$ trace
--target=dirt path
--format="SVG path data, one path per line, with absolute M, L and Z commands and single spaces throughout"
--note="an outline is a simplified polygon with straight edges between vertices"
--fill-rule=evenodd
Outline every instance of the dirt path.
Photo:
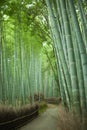
M 37 118 L 28 124 L 18 130 L 57 130 L 57 113 L 58 109 L 57 106 L 52 105 L 48 105 L 48 109 L 46 110 L 47 111 L 42 114 Z

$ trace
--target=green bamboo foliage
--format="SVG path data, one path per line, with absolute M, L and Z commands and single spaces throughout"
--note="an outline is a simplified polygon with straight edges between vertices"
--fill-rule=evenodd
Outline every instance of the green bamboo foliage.
M 64 72 L 67 84 L 67 87 L 69 95 L 68 99 L 71 100 L 71 93 L 70 95 L 71 91 L 71 87 L 69 86 L 71 86 L 71 82 L 70 75 L 69 73 L 67 64 L 65 58 L 63 50 L 63 47 L 61 43 L 60 35 L 59 31 L 57 27 L 57 23 L 55 21 L 53 13 L 50 2 L 49 0 L 45 1 L 47 2 L 48 12 L 49 12 L 50 24 L 52 31 L 54 37 L 53 37 L 55 42 L 54 43 L 55 48 L 58 50 L 59 50 L 60 58 L 61 59 L 64 70 Z
M 60 86 L 62 101 L 63 99 L 63 105 L 66 105 L 64 106 L 69 107 L 69 102 L 68 95 L 67 91 L 68 93 L 67 88 L 66 84 L 67 86 L 66 82 L 63 69 L 61 63 L 59 55 L 58 56 L 58 60 L 59 64 L 58 62 L 59 66 L 58 69 L 59 67 L 59 72 L 60 82 L 61 86 Z M 62 95 L 63 95 L 63 96 L 62 97 Z
M 47 83 L 47 72 L 44 72 L 46 73 L 42 76 L 45 77 L 43 79 L 43 83 L 44 93 L 44 97 L 47 98 L 48 91 L 47 88 L 48 90 Z
M 4 80 L 5 70 L 4 72 L 5 65 L 5 61 L 4 56 L 5 58 L 5 53 L 4 42 L 0 44 L 2 44 L 2 73 L 3 73 L 1 78 L 2 80 L 1 81 L 2 85 L 1 83 L 2 93 L 2 103 L 5 104 L 5 97 L 6 99 L 5 94 L 5 84 Z M 3 32 L 4 25 L 2 23 L 2 30 Z M 3 40 L 3 35 L 1 35 L 2 37 L 2 42 Z
M 82 66 L 84 79 L 85 91 L 86 94 L 87 90 L 87 82 L 86 84 L 87 80 L 86 81 L 87 77 L 87 56 L 86 52 L 85 45 L 83 38 L 81 34 L 81 32 L 77 18 L 77 16 L 75 10 L 74 4 L 73 1 L 69 1 L 70 8 L 72 19 L 72 20 L 74 23 L 74 28 L 75 30 L 78 43 L 78 45 L 80 53 Z M 87 98 L 86 96 L 86 100 L 87 102 Z
M 79 53 L 81 60 L 81 65 L 80 69 L 82 66 L 82 74 L 80 75 L 84 74 L 83 75 L 82 79 L 84 79 L 84 84 L 80 87 L 81 97 L 80 95 L 81 99 L 81 102 L 83 102 L 82 105 L 82 113 L 83 123 L 85 124 L 86 123 L 85 120 L 87 113 L 86 115 L 87 111 L 86 113 L 87 103 L 87 96 L 85 101 L 85 97 L 87 94 L 86 95 L 87 89 L 86 91 L 87 87 L 87 83 L 85 82 L 87 82 L 86 78 L 87 74 L 87 59 L 86 48 L 85 50 L 86 46 L 85 41 L 86 43 L 86 41 L 82 34 L 82 33 L 79 22 L 77 20 L 77 16 L 75 10 L 75 8 L 73 2 L 70 1 L 70 10 L 71 8 L 70 12 L 71 10 L 72 21 L 74 21 L 75 25 L 74 23 L 74 27 L 76 34 L 77 42 L 79 49 L 79 51 L 80 55 Z M 81 19 L 82 24 L 81 22 L 83 30 L 86 36 L 86 25 L 84 30 L 84 23 L 85 25 L 84 21 L 83 23 L 84 17 L 82 13 L 82 11 L 80 7 L 81 7 L 81 4 L 78 0 L 79 5 L 80 3 L 79 8 L 81 16 L 82 21 Z M 83 125 L 83 129 L 86 129 L 86 127 L 87 126 Z M 79 67 L 79 66 L 80 65 L 76 66 Z M 72 8 L 71 6 L 72 3 Z M 85 94 L 84 92 L 85 90 Z
M 23 27 L 22 25 L 24 24 L 18 11 L 17 15 L 15 15 L 15 17 L 6 21 L 3 18 L 2 24 L 0 27 L 0 50 L 1 48 L 0 55 L 0 97 L 0 103 L 16 106 L 24 105 L 27 103 L 34 103 L 34 93 L 36 93 L 40 95 L 41 92 L 43 92 L 42 81 L 42 73 L 41 69 L 42 65 L 40 53 L 41 49 L 41 44 L 39 47 L 39 40 L 37 41 L 36 37 L 32 37 L 30 34 L 30 31 L 27 31 L 26 34 L 24 29 L 23 31 Z M 36 84 L 35 82 L 36 79 Z M 0 23 L 1 25 L 1 21 Z M 37 92 L 36 90 L 37 88 Z
M 58 73 L 59 83 L 62 99 L 62 101 L 64 96 L 68 98 L 65 99 L 70 99 L 69 105 L 71 105 L 71 106 L 76 113 L 79 113 L 82 119 L 83 124 L 83 128 L 84 130 L 86 129 L 85 122 L 86 124 L 85 120 L 87 116 L 86 114 L 87 112 L 87 79 L 87 55 L 86 50 L 87 40 L 86 36 L 87 32 L 86 13 L 86 9 L 84 9 L 86 4 L 86 2 L 84 2 L 84 7 L 82 0 L 77 0 L 75 3 L 74 0 L 66 0 L 68 1 L 61 0 L 63 1 L 59 0 L 54 1 L 52 0 L 46 0 L 47 8 L 48 10 L 49 22 L 51 33 L 51 34 L 53 41 L 53 46 L 55 49 L 55 53 L 57 61 L 57 69 L 59 69 Z M 69 97 L 70 94 L 70 98 Z
M 65 100 L 67 100 L 66 97 L 67 99 L 66 90 L 64 92 L 65 85 L 63 77 L 64 79 L 63 74 L 63 73 L 60 61 L 59 62 L 59 76 L 60 88 L 60 92 L 63 103 L 63 106 L 66 102 L 66 107 L 68 102 Z
M 87 36 L 86 38 L 87 34 L 87 30 L 86 25 L 87 21 L 86 21 L 84 12 L 82 4 L 82 1 L 78 0 L 78 7 L 80 14 L 81 21 L 82 25 L 81 26 L 83 33 L 82 34 L 85 45 L 86 46 L 87 42 L 86 44 L 87 40 Z
M 40 96 L 41 92 L 43 95 L 44 91 L 44 86 L 42 83 L 43 79 L 42 70 L 42 60 L 41 56 L 44 54 L 41 54 L 42 42 L 45 40 L 47 40 L 47 36 L 43 38 L 41 34 L 40 37 L 37 31 L 36 32 L 36 33 L 32 31 L 32 25 L 31 18 L 28 13 L 30 13 L 30 7 L 26 7 L 29 3 L 22 1 L 18 1 L 14 1 L 6 2 L 6 9 L 3 3 L 3 7 L 0 8 L 0 17 L 2 21 L 0 21 L 0 50 L 1 48 L 0 55 L 0 103 L 14 105 L 12 106 L 17 106 L 24 105 L 27 103 L 34 103 L 34 93 L 39 94 L 39 102 L 40 100 Z M 51 96 L 55 95 L 57 96 L 58 91 L 57 89 L 53 90 L 53 85 L 55 88 L 55 84 L 56 84 L 56 89 L 58 84 L 57 85 L 58 80 L 56 77 L 56 72 L 55 75 L 51 69 L 51 77 L 48 78 L 49 82 L 46 89 L 50 89 L 48 95 Z M 37 15 L 39 15 L 39 17 L 36 16 L 36 11 L 34 14 L 36 23 L 33 24 L 36 24 L 41 23 L 42 15 L 41 13 L 41 17 L 37 12 Z M 44 30 L 42 31 L 47 34 L 45 31 L 45 28 L 40 31 Z M 44 27 L 42 24 L 40 29 Z M 38 5 L 38 2 L 35 3 Z M 44 25 L 46 24 L 43 21 Z M 32 37 L 32 32 L 33 32 L 33 36 Z
M 71 0 L 46 0 L 47 8 L 48 9 L 49 27 L 48 33 L 44 31 L 47 30 L 46 23 L 48 26 L 47 16 L 45 12 L 45 16 L 42 17 L 42 9 L 41 12 L 41 16 L 38 12 L 38 16 L 36 16 L 36 12 L 33 12 L 34 6 L 37 11 L 36 5 L 39 5 L 37 1 L 35 5 L 31 4 L 32 7 L 28 6 L 28 2 L 19 0 L 21 1 L 14 1 L 14 3 L 16 6 L 14 10 L 11 9 L 14 7 L 12 1 L 7 2 L 7 7 L 1 8 L 3 11 L 0 12 L 0 19 L 1 17 L 0 24 L 0 103 L 7 104 L 11 104 L 15 106 L 22 105 L 29 103 L 33 104 L 35 102 L 34 97 L 35 94 L 39 94 L 39 101 L 41 100 L 40 95 L 44 93 L 44 97 L 57 97 L 61 96 L 63 104 L 64 104 L 70 109 L 68 110 L 72 110 L 80 115 L 83 123 L 83 130 L 87 129 L 85 125 L 86 121 L 87 113 L 87 18 L 86 20 L 87 9 L 86 4 L 87 4 L 86 0 L 75 0 L 77 1 Z M 55 59 L 52 65 L 52 60 L 49 53 L 53 54 L 54 51 L 54 55 L 50 55 Z M 51 42 L 50 35 L 46 35 L 50 32 L 52 40 L 51 46 L 49 43 Z M 47 60 L 45 65 L 42 57 Z M 35 13 L 30 17 L 31 12 Z M 47 45 L 42 46 L 42 43 L 44 43 Z M 50 46 L 52 53 L 49 51 Z M 37 26 L 40 28 L 37 30 Z M 40 29 L 42 33 L 39 33 Z M 40 27 L 41 24 L 41 28 Z
M 75 57 L 76 61 L 77 72 L 79 87 L 80 98 L 81 108 L 82 116 L 83 118 L 86 114 L 86 98 L 84 84 L 83 74 L 82 69 L 81 60 L 80 53 L 78 47 L 77 40 L 75 38 L 75 33 L 73 29 L 75 27 L 72 27 L 71 31 L 72 29 L 72 36 L 74 48 Z
M 64 23 L 65 35 L 67 47 L 68 54 L 69 66 L 71 79 L 72 87 L 72 96 L 73 100 L 72 98 L 73 102 L 73 106 L 76 105 L 74 106 L 78 108 L 74 108 L 77 109 L 77 112 L 80 112 L 80 105 L 79 94 L 79 90 L 77 78 L 76 66 L 75 61 L 74 51 L 72 41 L 71 35 L 69 22 L 68 17 L 66 10 L 66 6 L 64 1 L 60 1 L 61 8 L 62 12 L 63 22 Z
M 2 25 L 0 20 L 0 102 L 1 102 L 2 96 L 2 26 L 1 25 Z

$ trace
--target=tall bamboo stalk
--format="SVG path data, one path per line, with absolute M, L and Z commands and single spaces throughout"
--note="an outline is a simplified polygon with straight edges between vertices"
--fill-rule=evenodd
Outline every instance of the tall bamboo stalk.
M 62 44 L 61 43 L 60 34 L 55 21 L 54 16 L 52 9 L 51 4 L 49 0 L 46 0 L 47 5 L 48 9 L 48 11 L 50 19 L 50 24 L 52 31 L 53 34 L 55 38 L 54 37 L 55 43 L 55 49 L 56 47 L 59 52 L 60 56 L 60 58 L 62 63 L 63 69 L 64 67 L 64 72 L 67 84 L 68 91 L 69 95 L 69 97 L 68 97 L 70 101 L 72 99 L 71 96 L 72 98 L 71 93 L 72 93 L 71 90 L 71 86 L 70 88 L 71 84 L 71 81 L 70 76 L 66 62 L 63 50 Z

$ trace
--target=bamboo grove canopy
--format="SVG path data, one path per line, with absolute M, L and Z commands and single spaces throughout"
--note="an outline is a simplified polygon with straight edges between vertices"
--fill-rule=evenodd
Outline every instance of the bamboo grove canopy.
M 59 92 L 58 93 L 58 88 L 56 79 L 56 74 L 53 74 L 56 72 L 56 68 L 54 67 L 56 64 L 55 56 L 54 55 L 48 28 L 48 24 L 47 11 L 46 5 L 43 1 L 29 0 L 0 0 L 0 104 L 5 104 L 10 105 L 10 104 L 14 106 L 24 105 L 27 103 L 34 103 L 35 101 L 34 97 L 36 95 L 40 96 L 38 100 L 41 100 L 41 95 L 45 95 L 45 97 L 53 97 L 51 96 L 57 97 Z
M 24 104 L 28 103 L 30 99 L 32 99 L 31 103 L 34 103 L 34 97 L 35 93 L 39 95 L 39 101 L 40 99 L 40 94 L 42 94 L 46 97 L 62 97 L 62 103 L 75 113 L 80 116 L 83 123 L 83 130 L 86 130 L 87 108 L 87 0 L 8 0 L 10 1 L 4 0 L 0 0 L 0 103 L 5 103 L 14 105 L 18 105 L 19 103 Z
M 85 120 L 87 119 L 87 1 L 85 0 L 75 0 L 77 1 L 71 0 L 46 0 L 46 5 L 47 3 L 49 22 L 50 30 L 53 42 L 54 51 L 56 56 L 57 62 L 58 75 L 59 83 L 61 94 L 62 99 L 65 104 L 67 104 L 68 108 L 74 110 L 74 111 L 82 116 L 83 124 L 87 123 L 86 122 Z M 86 129 L 85 126 L 84 124 L 83 129 L 87 130 Z

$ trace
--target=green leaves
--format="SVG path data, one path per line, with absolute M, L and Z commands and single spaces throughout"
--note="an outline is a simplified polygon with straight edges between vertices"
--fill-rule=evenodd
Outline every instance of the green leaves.
M 0 6 L 4 6 L 6 4 L 7 0 L 0 0 Z
M 19 105 L 18 102 L 23 105 L 28 102 L 29 102 L 27 98 L 32 101 L 32 104 L 34 101 L 34 94 L 35 92 L 40 94 L 41 92 L 44 93 L 45 75 L 46 70 L 48 74 L 49 85 L 49 89 L 50 88 L 52 88 L 52 83 L 54 86 L 55 84 L 55 78 L 54 73 L 56 73 L 55 57 L 53 52 L 53 48 L 51 44 L 51 41 L 49 33 L 49 28 L 47 16 L 47 11 L 45 2 L 42 0 L 27 0 L 23 1 L 17 0 L 11 0 L 4 2 L 6 1 L 0 2 L 2 3 L 1 10 L 0 14 L 1 12 L 0 18 L 2 18 L 1 22 L 0 23 L 0 42 L 1 46 L 0 65 L 1 69 L 0 73 L 0 77 L 2 77 L 2 82 L 0 81 L 1 88 L 0 94 L 1 92 L 0 100 L 4 99 L 3 100 L 4 104 L 6 99 L 6 103 L 14 105 L 14 106 Z M 43 46 L 43 42 L 47 43 L 46 48 L 47 54 Z M 52 95 L 53 89 L 51 91 L 49 90 L 49 94 Z M 51 76 L 49 77 L 50 72 Z M 44 84 L 41 83 L 44 82 Z M 48 90 L 48 85 L 47 88 Z M 40 101 L 40 96 L 39 99 Z M 32 100 L 31 99 L 32 96 Z

